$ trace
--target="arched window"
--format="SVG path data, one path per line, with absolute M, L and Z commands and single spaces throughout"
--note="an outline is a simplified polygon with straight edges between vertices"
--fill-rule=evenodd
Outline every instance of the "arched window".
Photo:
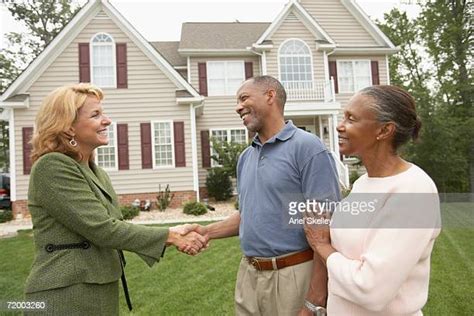
M 296 39 L 291 39 L 286 41 L 280 46 L 279 53 L 279 57 L 280 77 L 281 81 L 286 88 L 293 89 L 311 89 L 312 87 L 313 76 L 311 56 L 311 51 L 304 41 Z
M 115 49 L 115 45 L 112 37 L 105 33 L 97 33 L 91 40 L 91 79 L 92 83 L 100 87 L 116 87 Z

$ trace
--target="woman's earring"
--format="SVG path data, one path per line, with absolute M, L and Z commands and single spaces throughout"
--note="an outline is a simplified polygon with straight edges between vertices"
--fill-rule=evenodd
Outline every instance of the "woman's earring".
M 69 142 L 69 143 L 72 147 L 76 147 L 77 146 L 77 142 L 73 137 Z
M 377 135 L 376 140 L 380 140 L 380 137 L 378 136 Z

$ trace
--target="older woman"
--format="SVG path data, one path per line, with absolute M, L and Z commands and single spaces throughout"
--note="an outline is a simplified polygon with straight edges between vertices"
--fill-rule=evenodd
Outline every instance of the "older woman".
M 208 242 L 205 238 L 193 231 L 197 227 L 191 225 L 167 229 L 134 225 L 123 221 L 117 197 L 106 173 L 94 163 L 93 150 L 109 142 L 107 128 L 112 122 L 104 113 L 101 103 L 103 92 L 89 83 L 58 88 L 46 97 L 38 112 L 33 139 L 32 159 L 34 163 L 30 177 L 28 196 L 28 205 L 32 218 L 36 257 L 25 287 L 27 301 L 46 302 L 45 313 L 53 315 L 118 315 L 118 281 L 121 277 L 130 310 L 131 308 L 123 268 L 125 264 L 122 250 L 134 251 L 150 266 L 159 261 L 167 245 L 175 245 L 180 249 L 187 249 L 194 255 Z
M 344 120 L 338 125 L 340 153 L 347 155 L 354 155 L 360 158 L 367 172 L 354 183 L 351 193 L 334 212 L 331 227 L 307 225 L 305 230 L 310 244 L 328 266 L 328 296 L 327 311 L 329 315 L 422 315 L 421 309 L 427 301 L 430 267 L 430 257 L 435 239 L 439 233 L 439 203 L 436 186 L 428 175 L 417 166 L 401 158 L 397 152 L 398 148 L 409 140 L 417 138 L 421 125 L 416 113 L 414 100 L 406 91 L 394 86 L 372 86 L 362 90 L 353 97 L 345 109 Z M 353 208 L 366 207 L 372 198 L 372 210 L 363 214 Z M 351 212 L 343 212 L 344 202 L 350 202 Z

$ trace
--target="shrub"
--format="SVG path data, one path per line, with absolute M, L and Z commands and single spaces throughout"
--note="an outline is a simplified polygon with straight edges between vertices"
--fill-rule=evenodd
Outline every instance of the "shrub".
M 229 199 L 232 195 L 232 185 L 231 180 L 228 174 L 224 169 L 220 167 L 216 167 L 211 169 L 208 173 L 206 180 L 206 185 L 209 196 L 214 197 L 216 201 L 224 201 Z
M 5 210 L 0 210 L 0 223 L 2 223 L 7 222 L 12 220 L 13 218 L 12 210 L 8 209 L 3 209 Z
M 183 212 L 183 213 L 191 215 L 202 215 L 206 213 L 207 213 L 207 209 L 205 205 L 203 203 L 197 202 L 193 201 L 195 202 L 188 202 L 184 205 Z
M 161 189 L 161 185 L 159 185 L 159 191 L 157 197 L 157 204 L 159 211 L 163 212 L 167 209 L 175 195 L 171 193 L 169 186 L 169 184 L 167 184 L 165 189 L 163 192 Z
M 211 138 L 212 147 L 214 154 L 210 157 L 215 161 L 226 171 L 228 175 L 234 178 L 236 177 L 236 169 L 238 160 L 240 155 L 247 146 L 248 148 L 248 144 L 241 144 L 234 142 L 221 141 L 221 140 L 215 138 Z
M 139 207 L 131 206 L 121 206 L 121 212 L 123 216 L 123 219 L 127 220 L 132 219 L 138 215 L 140 211 Z

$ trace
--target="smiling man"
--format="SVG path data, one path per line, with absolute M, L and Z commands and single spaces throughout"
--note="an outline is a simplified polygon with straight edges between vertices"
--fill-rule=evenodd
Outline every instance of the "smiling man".
M 238 90 L 236 111 L 249 131 L 257 133 L 251 144 L 240 156 L 237 168 L 237 173 L 240 213 L 230 217 L 224 221 L 201 227 L 200 234 L 207 234 L 209 238 L 221 238 L 239 235 L 244 256 L 240 264 L 235 291 L 236 315 L 312 315 L 311 309 L 317 306 L 325 306 L 327 291 L 327 280 L 326 271 L 319 257 L 312 252 L 306 240 L 302 225 L 290 225 L 284 220 L 288 214 L 288 206 L 282 202 L 285 198 L 296 194 L 305 198 L 321 201 L 330 201 L 339 200 L 340 196 L 335 165 L 331 155 L 319 138 L 314 135 L 298 129 L 291 121 L 284 122 L 284 107 L 286 100 L 286 91 L 278 80 L 269 76 L 259 76 L 246 80 Z

